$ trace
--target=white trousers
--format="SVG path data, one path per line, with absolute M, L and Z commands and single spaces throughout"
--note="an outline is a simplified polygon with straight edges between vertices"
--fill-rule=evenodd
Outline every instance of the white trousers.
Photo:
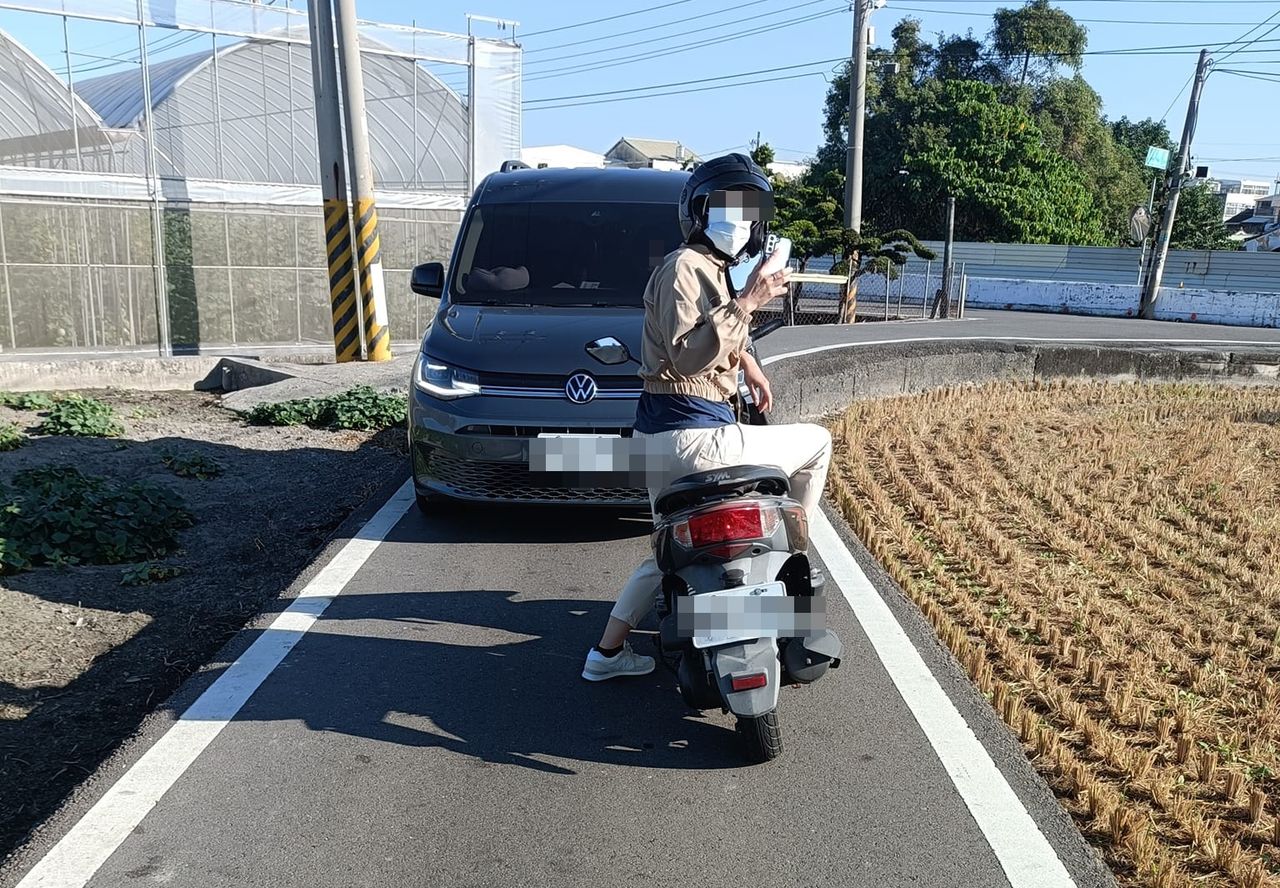
M 827 428 L 814 424 L 766 425 L 761 426 L 734 424 L 712 428 L 680 430 L 650 435 L 635 434 L 646 441 L 647 451 L 662 460 L 665 468 L 656 484 L 648 488 L 651 509 L 662 489 L 681 476 L 712 469 L 743 465 L 775 466 L 791 478 L 791 496 L 801 503 L 812 521 L 822 495 L 832 453 L 832 440 Z M 663 576 L 651 554 L 634 572 L 622 591 L 610 615 L 633 627 L 637 626 L 653 606 Z

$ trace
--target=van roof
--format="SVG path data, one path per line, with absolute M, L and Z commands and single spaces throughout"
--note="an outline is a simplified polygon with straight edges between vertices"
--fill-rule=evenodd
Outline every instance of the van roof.
M 478 192 L 476 203 L 483 204 L 525 202 L 580 202 L 609 201 L 640 203 L 677 203 L 682 188 L 689 176 L 689 172 L 623 168 L 546 168 L 493 173 L 486 177 Z

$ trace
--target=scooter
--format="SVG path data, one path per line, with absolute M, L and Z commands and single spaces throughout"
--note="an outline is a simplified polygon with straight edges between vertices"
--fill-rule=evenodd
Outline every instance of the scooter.
M 781 686 L 809 685 L 840 664 L 841 641 L 825 624 L 824 578 L 809 564 L 807 519 L 802 505 L 790 496 L 790 479 L 777 468 L 745 465 L 687 475 L 667 487 L 655 500 L 656 523 L 650 540 L 664 578 L 656 603 L 660 628 L 658 639 L 662 660 L 674 671 L 683 700 L 692 709 L 733 713 L 747 759 L 755 763 L 768 762 L 782 753 L 783 743 L 777 708 Z M 750 402 L 750 392 L 740 382 L 739 415 L 745 423 L 764 423 L 764 417 Z M 753 342 L 781 325 L 771 321 L 753 334 Z

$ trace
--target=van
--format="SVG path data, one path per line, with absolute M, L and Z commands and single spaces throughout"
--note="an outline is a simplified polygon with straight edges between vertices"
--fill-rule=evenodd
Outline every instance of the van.
M 648 507 L 644 486 L 610 485 L 530 469 L 531 442 L 555 436 L 629 438 L 641 389 L 638 373 L 643 326 L 643 294 L 653 269 L 683 242 L 676 209 L 688 172 L 620 168 L 535 170 L 507 164 L 480 183 L 465 213 L 448 266 L 429 262 L 412 270 L 411 290 L 441 300 L 415 359 L 409 405 L 409 434 L 413 477 L 419 507 L 429 513 L 456 500 L 499 503 L 572 503 Z

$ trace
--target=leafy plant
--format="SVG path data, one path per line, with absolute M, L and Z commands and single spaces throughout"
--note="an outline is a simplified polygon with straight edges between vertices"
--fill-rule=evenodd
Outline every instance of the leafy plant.
M 0 405 L 21 411 L 36 411 L 49 409 L 55 405 L 55 399 L 48 394 L 36 392 L 17 393 L 13 392 L 0 392 Z
M 220 476 L 224 472 L 224 467 L 219 461 L 198 453 L 166 453 L 161 457 L 163 464 L 179 477 L 207 480 Z
M 120 586 L 134 586 L 149 585 L 155 582 L 160 582 L 175 578 L 181 575 L 183 571 L 181 567 L 161 565 L 150 561 L 128 566 L 122 571 Z
M 248 412 L 248 421 L 254 424 L 280 426 L 308 425 L 312 427 L 340 430 L 376 430 L 403 423 L 407 416 L 407 403 L 404 396 L 380 392 L 369 386 L 360 386 L 339 394 L 323 398 L 298 399 L 272 404 L 260 404 Z
M 27 436 L 20 427 L 12 423 L 0 423 L 0 451 L 10 451 L 15 450 L 24 445 L 27 440 Z
M 49 408 L 45 419 L 38 429 L 42 434 L 87 437 L 119 437 L 125 430 L 111 406 L 95 399 L 73 397 L 59 401 Z
M 9 486 L 0 489 L 0 556 L 0 572 L 8 573 L 38 565 L 117 564 L 164 556 L 177 547 L 177 532 L 195 523 L 179 495 L 169 488 L 145 482 L 123 483 L 85 474 L 71 465 L 56 465 L 18 472 Z

